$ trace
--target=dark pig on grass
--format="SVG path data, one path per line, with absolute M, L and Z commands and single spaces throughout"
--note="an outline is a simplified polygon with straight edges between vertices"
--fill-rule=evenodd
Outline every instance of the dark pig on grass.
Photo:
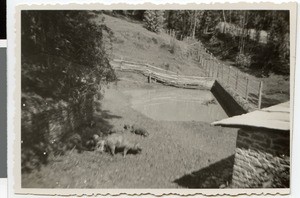
M 138 143 L 134 143 L 128 140 L 121 134 L 111 134 L 113 135 L 109 135 L 105 140 L 100 141 L 99 150 L 105 151 L 104 150 L 105 146 L 110 152 L 113 156 L 114 156 L 117 150 L 122 150 L 123 152 L 123 157 L 125 157 L 128 151 L 135 153 L 140 153 L 142 149 L 141 148 Z
M 146 137 L 150 135 L 149 134 L 148 131 L 144 128 L 143 127 L 139 127 L 135 125 L 129 126 L 131 125 L 124 125 L 124 129 L 130 130 L 131 134 L 132 133 Z
M 98 148 L 96 147 L 100 145 L 99 144 L 100 138 L 98 134 L 94 134 L 93 136 L 89 138 L 90 139 L 86 141 L 86 145 L 87 149 L 91 151 L 92 150 L 94 150 Z
M 66 139 L 66 146 L 65 150 L 69 150 L 72 149 L 72 150 L 76 148 L 79 153 L 80 153 L 85 150 L 85 149 L 82 144 L 82 140 L 80 135 L 77 133 L 75 133 L 71 135 Z

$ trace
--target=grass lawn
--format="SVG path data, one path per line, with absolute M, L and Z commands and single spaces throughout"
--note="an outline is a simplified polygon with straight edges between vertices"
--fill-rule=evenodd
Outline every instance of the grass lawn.
M 192 121 L 156 121 L 149 118 L 131 108 L 130 103 L 130 97 L 122 92 L 126 90 L 141 88 L 148 89 L 160 89 L 162 86 L 158 84 L 147 84 L 146 79 L 137 74 L 124 73 L 118 76 L 122 79 L 117 85 L 111 84 L 105 92 L 105 96 L 102 102 L 102 108 L 100 112 L 96 112 L 95 116 L 102 116 L 105 122 L 96 123 L 96 128 L 102 129 L 104 123 L 118 128 L 122 127 L 124 123 L 137 124 L 142 126 L 148 130 L 150 136 L 145 138 L 137 135 L 126 134 L 126 138 L 133 139 L 139 142 L 143 149 L 141 153 L 136 155 L 130 154 L 123 158 L 121 154 L 118 154 L 114 157 L 107 153 L 102 154 L 94 151 L 86 151 L 77 154 L 76 150 L 67 153 L 63 156 L 57 157 L 47 165 L 42 167 L 40 171 L 35 171 L 29 174 L 22 174 L 22 187 L 53 188 L 170 188 L 192 188 L 218 187 L 229 183 L 231 178 L 236 139 L 236 130 L 228 128 L 224 128 L 212 126 L 208 123 Z

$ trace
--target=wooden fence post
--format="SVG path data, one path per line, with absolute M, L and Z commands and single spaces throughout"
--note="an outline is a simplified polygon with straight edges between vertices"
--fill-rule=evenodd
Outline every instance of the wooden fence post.
M 148 83 L 151 83 L 151 73 L 149 73 L 148 79 Z
M 200 54 L 199 58 L 199 62 L 201 67 L 202 67 L 202 59 Z
M 224 73 L 223 68 L 224 70 L 224 64 L 222 64 L 222 81 L 224 81 Z
M 207 67 L 206 65 L 207 71 L 207 76 L 211 75 L 209 74 L 210 70 L 208 59 L 206 63 Z
M 261 109 L 261 104 L 262 100 L 261 102 L 262 98 L 262 94 L 263 82 L 261 81 L 259 85 L 259 89 L 258 102 L 258 109 Z
M 229 85 L 230 75 L 231 66 L 229 66 L 229 70 L 228 74 L 227 85 Z
M 235 90 L 237 90 L 238 84 L 238 72 L 237 70 L 236 79 Z
M 121 72 L 123 69 L 123 60 L 121 60 L 120 65 Z
M 249 82 L 249 78 L 247 76 L 246 83 L 246 97 L 245 95 L 246 101 L 248 101 L 248 88 Z
M 205 74 L 207 77 L 207 61 L 208 60 L 204 59 L 205 70 Z
M 212 77 L 214 77 L 215 71 L 215 59 L 213 59 L 212 66 Z
M 206 65 L 207 63 L 207 75 L 209 78 L 210 74 L 210 68 L 209 61 L 208 59 Z

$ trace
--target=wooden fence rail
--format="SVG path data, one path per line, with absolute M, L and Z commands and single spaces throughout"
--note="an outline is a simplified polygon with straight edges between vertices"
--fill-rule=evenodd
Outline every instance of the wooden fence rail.
M 203 71 L 203 76 L 194 76 L 178 75 L 178 73 L 168 70 L 163 69 L 146 63 L 138 63 L 130 61 L 118 59 L 115 59 L 111 62 L 113 67 L 116 69 L 138 72 L 148 77 L 148 80 L 151 84 L 152 80 L 161 82 L 170 85 L 178 87 L 186 88 L 201 89 L 206 89 L 211 87 L 214 80 L 218 80 L 221 85 L 229 87 L 238 95 L 257 108 L 261 108 L 263 83 L 258 81 L 243 73 L 234 67 L 228 66 L 222 63 L 210 52 L 199 42 L 195 42 L 191 40 L 189 52 L 199 64 Z
M 111 62 L 111 64 L 115 70 L 138 72 L 148 77 L 148 82 L 151 83 L 153 79 L 154 81 L 158 81 L 165 84 L 177 87 L 195 89 L 210 89 L 213 84 L 214 80 L 214 78 L 210 77 L 188 76 L 184 75 L 179 75 L 176 73 L 171 71 L 156 67 L 155 66 L 143 63 L 137 63 L 129 61 L 125 61 L 117 59 L 116 59 Z

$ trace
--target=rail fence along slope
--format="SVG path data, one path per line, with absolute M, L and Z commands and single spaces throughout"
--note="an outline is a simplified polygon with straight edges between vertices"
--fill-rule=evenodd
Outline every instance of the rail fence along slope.
M 124 71 L 128 71 L 137 72 L 142 74 L 148 77 L 148 82 L 154 81 L 158 81 L 165 84 L 173 86 L 185 88 L 202 89 L 207 89 L 211 87 L 214 80 L 214 78 L 205 76 L 205 77 L 194 76 L 178 75 L 178 73 L 168 70 L 163 69 L 149 64 L 132 62 L 133 61 L 127 61 L 118 59 L 114 59 L 111 63 L 114 69 Z
M 169 85 L 183 88 L 204 89 L 211 88 L 213 80 L 216 80 L 224 87 L 230 88 L 233 92 L 242 98 L 254 108 L 260 109 L 261 106 L 263 83 L 231 66 L 226 65 L 222 63 L 198 41 L 191 39 L 186 39 L 189 44 L 188 52 L 198 64 L 205 76 L 192 76 L 178 75 L 178 73 L 160 68 L 146 63 L 138 63 L 136 62 L 118 59 L 114 59 L 111 63 L 115 70 L 116 69 L 126 71 L 138 72 L 148 77 L 150 84 L 152 80 L 160 82 Z M 170 39 L 174 39 L 174 35 Z
M 206 77 L 211 77 L 217 80 L 222 85 L 230 88 L 237 94 L 251 104 L 260 109 L 261 107 L 262 93 L 263 85 L 262 81 L 258 81 L 254 79 L 250 76 L 246 74 L 231 66 L 226 65 L 222 63 L 210 52 L 199 42 L 194 42 L 190 44 L 190 52 L 195 58 L 199 65 L 203 70 Z

